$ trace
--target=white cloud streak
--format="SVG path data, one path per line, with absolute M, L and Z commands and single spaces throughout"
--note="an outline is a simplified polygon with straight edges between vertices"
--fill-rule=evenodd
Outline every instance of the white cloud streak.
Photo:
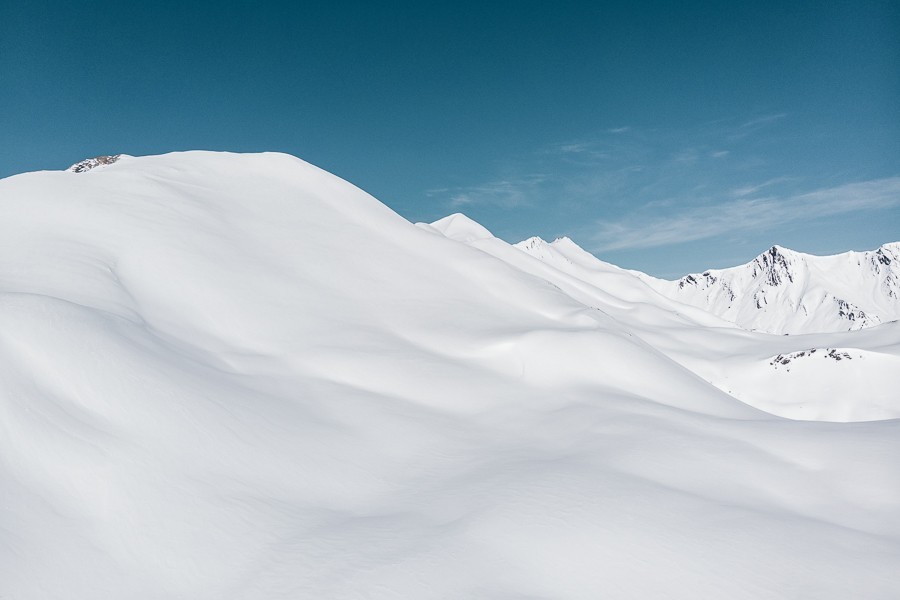
M 536 188 L 547 178 L 543 175 L 535 174 L 523 178 L 498 180 L 484 183 L 479 185 L 450 189 L 438 190 L 449 195 L 448 205 L 452 208 L 456 209 L 471 205 L 481 205 L 485 204 L 499 206 L 505 208 L 513 208 L 530 204 L 533 198 Z
M 732 189 L 729 194 L 735 197 L 745 197 L 754 194 L 760 190 L 773 185 L 785 182 L 791 179 L 787 177 L 779 177 L 757 184 L 744 186 Z
M 767 125 L 786 117 L 787 113 L 778 113 L 776 114 L 766 115 L 752 119 L 740 125 L 740 129 L 756 128 L 760 126 Z
M 775 123 L 789 116 L 785 113 L 779 113 L 777 114 L 765 115 L 746 121 L 733 130 L 727 138 L 732 141 L 737 141 L 755 134 L 761 130 L 770 126 Z
M 673 216 L 647 218 L 646 213 L 635 213 L 617 222 L 600 223 L 593 236 L 596 251 L 605 251 L 657 247 L 716 237 L 733 232 L 755 230 L 797 221 L 900 206 L 900 177 L 895 177 L 854 183 L 786 197 L 742 198 L 716 205 L 691 208 Z

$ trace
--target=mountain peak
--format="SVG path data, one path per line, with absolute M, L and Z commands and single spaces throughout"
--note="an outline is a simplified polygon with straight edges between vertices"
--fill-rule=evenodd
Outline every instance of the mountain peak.
M 463 213 L 454 213 L 432 223 L 430 225 L 447 237 L 454 240 L 467 242 L 482 239 L 487 239 L 495 237 L 489 230 Z
M 894 260 L 900 260 L 900 242 L 885 243 L 875 251 L 878 261 L 885 265 L 889 265 Z
M 787 281 L 794 282 L 794 262 L 800 258 L 798 252 L 776 245 L 774 245 L 754 259 L 752 277 L 763 276 L 764 281 L 771 286 L 777 286 Z
M 562 236 L 555 239 L 552 243 L 553 246 L 568 248 L 572 249 L 576 249 L 583 252 L 587 252 L 585 250 L 570 238 L 566 236 Z
M 512 245 L 518 248 L 528 251 L 529 250 L 533 250 L 539 247 L 548 245 L 545 240 L 538 236 L 534 236 L 524 240 Z
M 760 257 L 765 256 L 769 256 L 773 257 L 777 256 L 790 257 L 795 257 L 803 253 L 801 253 L 796 251 L 777 244 L 771 246 L 768 250 L 759 255 Z
M 779 333 L 804 333 L 860 329 L 897 319 L 900 314 L 900 242 L 891 242 L 873 251 L 846 253 L 828 256 L 817 256 L 774 245 L 745 265 L 685 276 L 676 282 L 656 282 L 657 289 L 670 297 L 707 310 L 744 328 Z

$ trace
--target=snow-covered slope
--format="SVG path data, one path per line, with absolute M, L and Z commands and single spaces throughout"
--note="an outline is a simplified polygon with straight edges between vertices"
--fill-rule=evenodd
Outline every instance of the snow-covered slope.
M 783 358 L 789 352 L 822 345 L 855 358 L 808 364 L 857 365 L 898 359 L 898 329 L 890 325 L 823 338 L 753 334 L 659 295 L 641 280 L 613 271 L 591 282 L 529 256 L 462 217 L 416 227 L 350 184 L 290 156 L 195 152 L 120 160 L 86 172 L 36 172 L 0 180 L 0 596 L 12 598 L 647 598 L 892 598 L 900 565 L 900 419 L 852 424 L 781 420 L 729 395 L 714 369 L 723 362 L 760 364 L 753 376 L 776 405 L 780 380 L 812 357 Z M 819 388 L 838 407 L 871 405 L 865 394 L 840 399 Z
M 664 296 L 646 283 L 647 276 L 637 271 L 627 271 L 599 260 L 565 237 L 549 243 L 536 237 L 510 246 L 471 221 L 468 230 L 479 231 L 479 235 L 465 235 L 461 224 L 468 219 L 462 215 L 454 215 L 431 225 L 442 230 L 452 221 L 453 227 L 447 235 L 489 253 L 522 270 L 545 280 L 582 304 L 602 310 L 668 356 L 734 397 L 771 413 L 792 418 L 840 421 L 859 421 L 900 417 L 900 396 L 895 391 L 900 384 L 900 348 L 886 347 L 884 340 L 897 340 L 898 328 L 884 327 L 874 336 L 838 332 L 789 337 L 753 334 L 707 312 Z M 786 367 L 781 361 L 790 356 L 813 357 L 819 349 L 818 358 L 832 358 L 828 361 L 801 361 L 802 366 Z M 855 360 L 838 365 L 833 351 L 836 347 L 854 351 Z
M 647 283 L 669 297 L 705 309 L 746 329 L 777 333 L 807 333 L 856 330 L 900 319 L 900 242 L 886 244 L 874 251 L 852 252 L 830 256 L 813 256 L 774 246 L 749 263 L 741 266 L 689 275 L 677 281 L 666 281 L 643 276 Z
M 876 328 L 871 333 L 826 331 L 785 337 L 755 334 L 739 329 L 732 323 L 648 289 L 663 283 L 637 271 L 626 271 L 596 258 L 564 237 L 549 243 L 539 238 L 531 238 L 514 246 L 522 252 L 513 260 L 498 252 L 494 254 L 549 281 L 585 304 L 609 310 L 616 306 L 615 316 L 656 348 L 736 398 L 772 413 L 792 418 L 840 421 L 857 421 L 900 417 L 900 349 L 896 345 L 900 331 L 900 324 L 893 322 Z M 483 240 L 471 243 L 482 248 L 506 246 L 503 242 Z M 571 278 L 590 291 L 574 293 Z M 523 253 L 541 261 L 539 268 L 522 257 Z M 608 302 L 612 294 L 624 300 L 617 304 Z M 656 311 L 653 319 L 635 318 Z

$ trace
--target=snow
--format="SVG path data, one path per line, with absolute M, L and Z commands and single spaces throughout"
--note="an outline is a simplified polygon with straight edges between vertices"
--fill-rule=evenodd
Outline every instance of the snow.
M 488 230 L 478 223 L 470 219 L 462 213 L 455 213 L 430 224 L 432 228 L 449 238 L 457 241 L 470 242 L 482 239 L 488 239 L 494 237 Z
M 677 281 L 664 281 L 642 274 L 638 275 L 656 290 L 669 297 L 709 311 L 744 328 L 778 334 L 792 334 L 857 330 L 900 319 L 900 245 L 887 244 L 872 252 L 852 252 L 831 256 L 814 256 L 775 246 L 746 265 L 689 275 Z
M 660 281 L 638 272 L 624 270 L 595 258 L 566 238 L 548 244 L 536 237 L 513 246 L 539 262 L 495 252 L 493 253 L 550 282 L 584 304 L 614 313 L 619 322 L 628 322 L 632 332 L 728 394 L 764 411 L 789 418 L 834 421 L 860 421 L 900 418 L 900 396 L 895 391 L 900 385 L 900 347 L 884 344 L 885 339 L 894 344 L 900 339 L 900 323 L 895 321 L 859 332 L 828 332 L 833 323 L 830 304 L 824 307 L 825 315 L 811 315 L 803 321 L 806 329 L 814 323 L 822 324 L 822 333 L 785 336 L 763 335 L 737 329 L 736 324 L 668 297 L 671 287 L 659 288 Z M 828 350 L 845 346 L 852 353 L 855 362 L 814 361 L 809 353 L 790 367 L 779 369 L 774 357 L 819 349 L 818 359 L 828 355 Z M 775 303 L 763 318 L 789 320 L 797 318 L 788 305 L 778 314 Z M 800 254 L 777 247 L 777 254 L 790 256 L 785 262 L 796 261 Z M 798 300 L 808 303 L 815 292 L 808 292 Z M 507 244 L 495 238 L 492 245 L 503 248 Z M 719 294 L 729 287 L 710 287 Z M 859 286 L 872 288 L 871 282 L 860 282 Z M 821 257 L 828 261 L 845 257 Z M 739 267 L 732 272 L 747 273 Z M 887 305 L 886 312 L 897 310 Z M 779 301 L 788 304 L 782 294 Z
M 545 261 L 505 243 L 462 215 L 415 227 L 354 186 L 288 155 L 193 152 L 125 158 L 86 173 L 40 171 L 0 181 L 0 596 L 18 599 L 81 598 L 559 598 L 893 598 L 900 564 L 900 406 L 887 392 L 897 389 L 900 331 L 897 322 L 852 332 L 781 336 L 749 332 L 705 311 L 665 297 L 630 271 L 596 264 L 571 241 L 535 242 Z M 772 359 L 812 348 L 824 349 L 790 361 L 790 374 Z M 832 348 L 853 360 L 818 357 Z M 882 419 L 851 424 L 826 420 Z

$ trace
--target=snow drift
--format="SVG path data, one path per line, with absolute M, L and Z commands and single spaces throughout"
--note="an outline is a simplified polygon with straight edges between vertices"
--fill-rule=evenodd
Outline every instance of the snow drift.
M 815 386 L 817 379 L 797 371 L 861 365 L 846 381 L 872 377 L 873 386 L 840 397 L 820 383 L 810 418 L 891 418 L 897 407 L 877 393 L 896 378 L 900 330 L 891 324 L 859 332 L 787 337 L 748 333 L 705 312 L 664 298 L 640 280 L 613 272 L 585 281 L 503 243 L 465 218 L 415 227 L 355 187 L 291 156 L 194 152 L 139 158 L 124 156 L 80 172 L 34 172 L 0 180 L 0 595 L 12 598 L 645 598 L 894 597 L 900 560 L 900 477 L 893 458 L 900 452 L 900 420 L 842 423 L 787 420 L 768 413 L 794 409 L 794 389 L 782 390 L 786 356 L 816 346 L 823 354 L 789 358 L 793 376 Z M 821 358 L 832 350 L 854 359 Z

